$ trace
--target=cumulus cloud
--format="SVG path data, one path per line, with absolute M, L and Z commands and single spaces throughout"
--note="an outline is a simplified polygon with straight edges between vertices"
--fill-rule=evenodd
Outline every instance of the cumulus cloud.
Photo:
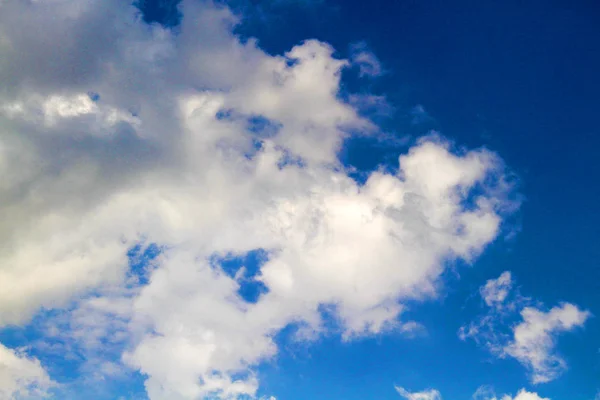
M 511 291 L 514 283 L 510 272 L 505 271 L 496 279 L 488 280 L 478 291 L 489 309 L 488 313 L 459 329 L 458 335 L 463 340 L 470 338 L 487 349 L 493 354 L 501 358 L 510 357 L 515 358 L 528 369 L 532 383 L 544 383 L 555 379 L 567 369 L 567 362 L 556 352 L 556 340 L 559 333 L 568 332 L 582 326 L 591 314 L 570 303 L 562 303 L 545 312 L 538 306 L 534 305 L 530 299 L 522 297 L 517 291 L 511 297 Z M 508 321 L 516 315 L 519 322 L 508 329 Z
M 442 396 L 441 396 L 440 392 L 434 389 L 429 389 L 424 391 L 418 392 L 412 392 L 412 393 L 401 387 L 396 386 L 395 389 L 404 399 L 409 400 L 442 400 Z
M 133 6 L 118 0 L 27 2 L 8 0 L 0 5 L 0 92 L 0 220 L 0 242 L 0 325 L 25 324 L 41 309 L 68 309 L 53 328 L 88 350 L 105 345 L 110 338 L 125 365 L 116 365 L 100 358 L 95 364 L 108 375 L 120 367 L 135 368 L 147 376 L 146 389 L 151 399 L 195 399 L 211 395 L 227 398 L 256 394 L 259 384 L 254 368 L 279 352 L 273 335 L 293 323 L 314 338 L 325 329 L 321 306 L 330 306 L 347 340 L 388 330 L 414 331 L 419 324 L 401 320 L 407 301 L 436 297 L 438 280 L 449 262 L 460 259 L 471 263 L 498 234 L 508 204 L 503 162 L 488 149 L 456 150 L 440 138 L 424 138 L 397 159 L 396 173 L 372 172 L 363 185 L 352 180 L 336 156 L 351 131 L 375 136 L 378 129 L 338 96 L 341 71 L 351 63 L 334 57 L 330 45 L 313 40 L 297 45 L 281 57 L 264 53 L 253 40 L 242 41 L 232 33 L 238 18 L 228 8 L 208 2 L 183 1 L 182 23 L 177 32 L 143 22 Z M 267 255 L 255 274 L 247 279 L 266 288 L 256 301 L 245 300 L 239 291 L 246 282 L 227 273 L 217 260 L 227 257 L 240 257 L 259 248 Z M 155 243 L 163 250 L 137 281 L 127 255 L 130 248 Z
M 24 351 L 14 350 L 8 348 L 0 343 L 0 398 L 4 399 L 27 398 L 43 398 L 47 396 L 49 389 L 56 385 L 50 378 L 48 374 L 38 359 L 27 356 Z

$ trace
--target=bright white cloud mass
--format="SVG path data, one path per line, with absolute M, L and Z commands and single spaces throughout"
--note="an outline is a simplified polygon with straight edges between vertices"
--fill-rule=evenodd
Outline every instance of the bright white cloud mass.
M 239 19 L 225 7 L 208 2 L 182 2 L 183 24 L 175 31 L 143 23 L 135 7 L 118 0 L 68 0 L 28 1 L 6 0 L 0 3 L 0 212 L 0 327 L 28 324 L 41 310 L 56 310 L 45 322 L 48 336 L 60 339 L 63 351 L 76 347 L 88 357 L 85 371 L 94 376 L 108 377 L 136 369 L 146 376 L 145 386 L 150 399 L 196 399 L 211 395 L 222 398 L 255 395 L 260 384 L 254 368 L 279 353 L 273 336 L 292 323 L 298 325 L 297 340 L 316 338 L 326 329 L 320 307 L 330 306 L 346 340 L 391 329 L 409 330 L 418 324 L 403 317 L 407 301 L 436 297 L 439 279 L 450 261 L 472 262 L 497 236 L 505 213 L 513 209 L 501 159 L 488 149 L 458 150 L 438 136 L 425 137 L 398 157 L 397 172 L 372 172 L 364 184 L 353 180 L 336 155 L 349 135 L 379 135 L 378 127 L 339 97 L 341 71 L 352 63 L 336 57 L 330 45 L 311 39 L 276 57 L 263 52 L 254 40 L 241 41 L 232 31 Z M 552 353 L 554 333 L 582 325 L 588 315 L 567 303 L 546 312 L 529 307 L 520 311 L 523 319 L 503 351 L 532 368 L 535 382 L 549 380 L 564 363 Z M 0 344 L 0 393 L 3 397 L 41 395 L 56 384 L 36 358 Z M 243 256 L 258 249 L 267 256 L 255 275 L 241 269 L 233 276 L 222 269 L 219 259 Z M 143 271 L 131 271 L 127 252 L 136 246 L 158 246 L 160 253 Z M 512 276 L 503 274 L 499 281 L 486 284 L 481 293 L 489 307 L 504 303 Z M 353 57 L 365 75 L 379 75 L 381 67 L 372 54 L 362 51 Z M 240 286 L 263 284 L 262 294 L 253 302 L 239 295 Z M 441 399 L 438 391 L 410 393 L 398 387 L 399 394 L 410 400 Z M 539 399 L 523 391 L 514 400 Z M 39 350 L 48 344 L 33 343 Z

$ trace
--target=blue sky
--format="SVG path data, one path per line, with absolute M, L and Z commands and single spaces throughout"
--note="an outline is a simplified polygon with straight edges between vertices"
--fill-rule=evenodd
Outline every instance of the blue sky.
M 0 4 L 0 124 L 1 219 L 0 242 L 0 399 L 217 399 L 598 400 L 600 393 L 600 242 L 598 132 L 596 117 L 600 87 L 600 8 L 591 1 L 506 1 L 500 2 L 276 0 L 222 2 L 146 0 L 132 6 L 116 0 L 37 2 L 10 0 Z

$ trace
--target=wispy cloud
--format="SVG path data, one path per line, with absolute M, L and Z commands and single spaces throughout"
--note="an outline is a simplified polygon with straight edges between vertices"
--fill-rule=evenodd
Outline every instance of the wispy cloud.
M 510 271 L 505 271 L 496 279 L 491 279 L 487 281 L 485 285 L 480 288 L 480 293 L 487 306 L 492 307 L 502 307 L 502 305 L 505 301 L 513 285 L 512 278 Z
M 434 389 L 428 389 L 423 391 L 417 392 L 410 392 L 403 388 L 396 385 L 395 389 L 400 395 L 402 397 L 407 400 L 442 400 L 442 396 L 441 396 L 440 392 Z
M 377 56 L 370 50 L 365 42 L 356 42 L 351 47 L 351 62 L 358 67 L 360 76 L 373 77 L 379 77 L 385 72 Z

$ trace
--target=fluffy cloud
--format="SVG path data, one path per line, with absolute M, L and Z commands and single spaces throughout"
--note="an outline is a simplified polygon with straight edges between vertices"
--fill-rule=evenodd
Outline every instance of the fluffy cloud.
M 543 398 L 535 392 L 529 392 L 525 389 L 521 389 L 516 396 L 512 396 L 507 394 L 497 397 L 492 388 L 488 386 L 481 386 L 476 391 L 473 396 L 473 400 L 551 400 L 548 398 Z
M 589 312 L 582 311 L 572 304 L 565 303 L 544 312 L 528 306 L 521 311 L 522 322 L 514 328 L 514 340 L 505 347 L 506 354 L 515 358 L 532 370 L 532 383 L 543 383 L 553 380 L 566 369 L 566 362 L 554 352 L 556 334 L 570 331 L 583 325 L 589 316 Z
M 395 388 L 400 395 L 407 400 L 442 400 L 442 397 L 439 391 L 432 389 L 427 390 L 419 392 L 412 392 L 412 393 L 401 387 L 396 386 Z
M 506 271 L 499 278 L 489 280 L 480 289 L 480 293 L 486 304 L 490 308 L 488 313 L 467 325 L 460 328 L 459 337 L 463 340 L 471 338 L 499 357 L 513 357 L 526 367 L 530 372 L 531 381 L 535 384 L 548 382 L 555 379 L 567 369 L 566 361 L 556 353 L 556 338 L 560 333 L 571 331 L 578 327 L 582 327 L 590 315 L 588 311 L 581 310 L 575 305 L 568 303 L 562 303 L 545 312 L 532 304 L 531 300 L 523 297 L 517 292 L 510 298 L 513 282 L 510 272 Z M 517 311 L 520 322 L 506 331 L 507 322 Z
M 26 356 L 23 352 L 10 349 L 0 344 L 0 398 L 5 399 L 36 397 L 34 398 L 41 398 L 46 396 L 48 389 L 56 385 L 48 375 L 46 371 L 37 359 Z
M 143 23 L 134 7 L 117 0 L 26 2 L 14 0 L 0 4 L 0 78 L 5 83 L 0 94 L 0 173 L 4 178 L 0 184 L 0 238 L 4 250 L 0 256 L 0 325 L 25 324 L 40 310 L 75 306 L 59 324 L 82 346 L 92 348 L 118 337 L 124 364 L 147 375 L 147 393 L 153 399 L 192 399 L 212 395 L 229 398 L 256 393 L 259 383 L 253 368 L 278 353 L 273 336 L 290 323 L 301 327 L 302 337 L 316 337 L 323 329 L 322 305 L 332 308 L 346 339 L 393 329 L 406 330 L 415 324 L 399 322 L 407 301 L 436 297 L 438 280 L 449 260 L 473 261 L 498 234 L 504 211 L 509 207 L 501 160 L 488 150 L 455 151 L 442 138 L 426 137 L 398 158 L 397 173 L 372 172 L 364 185 L 352 180 L 336 155 L 350 132 L 375 135 L 378 129 L 338 96 L 341 72 L 350 62 L 333 57 L 332 47 L 314 40 L 296 46 L 282 56 L 267 55 L 251 40 L 242 41 L 231 32 L 238 19 L 229 9 L 209 2 L 183 1 L 183 22 L 177 32 Z M 241 256 L 260 248 L 268 256 L 255 275 L 227 274 L 216 259 Z M 129 267 L 128 250 L 139 244 L 157 243 L 163 250 L 140 280 Z M 246 301 L 238 292 L 249 281 L 267 288 L 257 301 Z
M 548 398 L 543 398 L 536 393 L 534 392 L 529 392 L 524 389 L 521 389 L 517 394 L 516 396 L 512 398 L 509 396 L 504 396 L 503 400 L 551 400 Z

